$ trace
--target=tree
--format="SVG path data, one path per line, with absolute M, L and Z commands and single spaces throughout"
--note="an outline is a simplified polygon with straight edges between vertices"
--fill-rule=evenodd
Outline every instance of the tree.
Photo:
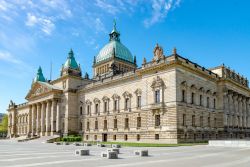
M 2 122 L 0 124 L 0 132 L 7 132 L 8 128 L 8 115 L 4 115 L 2 119 Z

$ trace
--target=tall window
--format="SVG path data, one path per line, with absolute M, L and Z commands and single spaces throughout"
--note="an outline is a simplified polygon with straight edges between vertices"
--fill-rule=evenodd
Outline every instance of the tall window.
M 195 126 L 195 115 L 192 115 L 192 126 Z
M 208 127 L 210 127 L 210 117 L 208 117 Z
M 186 95 L 186 91 L 184 90 L 182 90 L 182 102 L 186 102 L 186 97 L 185 99 Z
M 87 122 L 87 130 L 91 129 L 90 128 L 90 122 Z
M 217 119 L 215 117 L 214 119 L 214 127 L 216 128 L 217 123 Z
M 186 126 L 186 114 L 183 114 L 183 120 L 182 125 L 185 126 Z
M 192 92 L 191 97 L 191 104 L 194 104 L 195 93 Z
M 87 115 L 91 114 L 90 113 L 90 105 L 87 105 Z
M 129 128 L 129 118 L 125 118 L 125 127 L 126 129 Z
M 203 116 L 200 116 L 200 127 L 203 127 Z
M 104 112 L 106 113 L 108 110 L 108 102 L 106 100 L 104 103 Z
M 158 126 L 160 126 L 160 115 L 155 115 L 155 124 L 156 128 Z
M 160 90 L 156 90 L 155 93 L 155 103 L 160 103 Z
M 125 98 L 125 110 L 128 110 L 129 108 L 129 98 Z
M 97 131 L 98 127 L 98 121 L 96 119 L 95 124 L 95 128 Z
M 200 106 L 203 106 L 203 97 L 204 96 L 200 95 Z
M 114 110 L 117 111 L 118 109 L 118 102 L 117 98 L 114 102 Z
M 117 119 L 114 119 L 114 129 L 117 129 Z
M 140 128 L 141 126 L 141 117 L 137 117 L 137 128 Z
M 216 99 L 214 97 L 213 103 L 213 107 L 215 110 L 216 106 Z
M 80 115 L 84 114 L 82 112 L 82 105 L 80 108 Z
M 140 139 L 140 135 L 138 133 L 137 135 L 137 141 L 141 140 Z
M 137 96 L 137 108 L 140 108 L 141 106 L 141 96 Z
M 83 129 L 82 122 L 80 122 L 80 130 L 82 130 Z
M 104 128 L 106 131 L 107 127 L 107 120 L 104 120 Z
M 97 114 L 99 111 L 99 104 L 97 102 L 95 105 L 95 113 Z
M 208 98 L 207 96 L 207 108 L 211 107 L 209 106 L 210 100 L 209 96 Z

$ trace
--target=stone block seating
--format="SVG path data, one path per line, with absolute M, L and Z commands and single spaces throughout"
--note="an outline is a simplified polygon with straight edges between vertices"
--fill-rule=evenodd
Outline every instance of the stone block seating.
M 118 159 L 118 153 L 115 151 L 106 151 L 101 153 L 101 157 L 105 157 L 109 159 Z
M 63 145 L 69 145 L 69 143 L 67 142 L 63 142 Z
M 81 144 L 79 143 L 73 143 L 73 145 L 77 146 L 81 146 Z
M 84 143 L 84 145 L 83 143 L 84 147 L 91 146 L 91 144 L 89 143 Z
M 148 156 L 148 150 L 135 150 L 134 153 L 134 155 L 143 156 Z
M 117 152 L 118 155 L 119 153 L 119 148 L 108 148 L 107 151 L 110 152 Z
M 75 155 L 82 156 L 90 155 L 89 154 L 89 150 L 85 149 L 77 149 L 79 150 L 75 150 Z
M 105 145 L 103 144 L 98 143 L 97 146 L 100 147 L 105 147 Z
M 57 145 L 61 145 L 63 143 L 57 142 L 54 143 Z
M 110 147 L 115 148 L 121 148 L 121 145 L 117 144 L 112 144 L 112 146 Z

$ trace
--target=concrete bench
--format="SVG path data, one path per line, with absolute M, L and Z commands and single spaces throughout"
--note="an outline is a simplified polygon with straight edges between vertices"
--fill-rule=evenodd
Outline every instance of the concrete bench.
M 97 146 L 100 147 L 105 147 L 105 145 L 103 144 L 98 143 Z
M 115 148 L 121 148 L 121 145 L 117 144 L 112 144 L 112 146 L 110 147 Z
M 79 150 L 75 150 L 75 155 L 82 156 L 90 155 L 89 154 L 89 150 L 85 149 L 77 149 Z
M 89 143 L 84 143 L 84 145 L 83 143 L 84 147 L 91 146 L 91 144 Z
M 81 146 L 81 144 L 79 143 L 73 143 L 73 145 L 77 146 Z
M 56 145 L 61 145 L 63 143 L 59 142 L 55 142 Z
M 134 153 L 134 155 L 143 156 L 148 156 L 148 150 L 135 150 Z
M 104 157 L 110 159 L 118 159 L 118 153 L 115 151 L 106 151 L 101 153 L 101 157 Z
M 110 152 L 117 152 L 117 154 L 121 153 L 119 152 L 119 148 L 108 148 L 107 151 Z
M 67 142 L 63 142 L 63 145 L 69 145 L 69 143 Z

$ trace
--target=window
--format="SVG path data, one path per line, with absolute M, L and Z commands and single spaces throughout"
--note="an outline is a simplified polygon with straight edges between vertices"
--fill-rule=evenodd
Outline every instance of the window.
M 97 114 L 99 111 L 99 104 L 97 102 L 95 105 L 95 113 Z
M 137 134 L 137 141 L 140 141 L 140 136 L 141 135 Z
M 104 129 L 107 130 L 107 120 L 104 120 Z
M 104 112 L 105 114 L 108 110 L 108 102 L 106 100 L 104 103 Z
M 116 135 L 113 135 L 113 140 L 116 140 Z
M 117 111 L 118 109 L 118 100 L 115 100 L 114 103 L 114 110 Z
M 129 108 L 129 98 L 125 98 L 125 110 L 128 110 Z
M 213 107 L 215 110 L 216 106 L 216 99 L 214 99 L 213 102 Z
M 185 99 L 186 95 L 186 91 L 184 90 L 182 90 L 182 102 L 186 102 L 186 97 Z
M 203 97 L 204 96 L 200 95 L 200 106 L 203 106 Z
M 207 97 L 207 108 L 209 108 L 210 99 L 211 98 Z
M 117 119 L 114 119 L 114 129 L 117 129 Z
M 140 108 L 141 106 L 141 96 L 137 96 L 137 108 Z
M 94 135 L 94 140 L 97 140 L 97 135 Z
M 90 122 L 87 122 L 87 130 L 89 130 L 90 126 Z
M 200 116 L 200 127 L 203 127 L 203 116 Z
M 192 126 L 195 126 L 195 115 L 192 115 Z
M 156 128 L 158 126 L 160 126 L 160 115 L 155 115 L 155 124 Z
M 97 131 L 98 127 L 98 121 L 96 119 L 95 124 L 95 128 Z
M 210 127 L 210 117 L 208 117 L 208 127 Z
M 156 90 L 155 93 L 155 103 L 160 103 L 160 90 Z
M 124 135 L 124 140 L 127 141 L 128 139 L 128 135 L 126 135 L 128 134 Z
M 155 134 L 155 140 L 159 140 L 159 134 Z
M 87 134 L 86 136 L 86 140 L 90 139 L 89 138 Z
M 84 114 L 82 112 L 82 105 L 80 108 L 80 115 Z
M 87 105 L 87 115 L 91 114 L 90 113 L 90 105 Z
M 186 126 L 186 114 L 183 114 L 183 120 L 182 125 L 185 126 Z
M 191 97 L 191 104 L 194 104 L 195 93 L 192 92 Z
M 126 129 L 129 128 L 129 118 L 125 118 L 125 127 Z
M 82 130 L 83 129 L 82 124 L 82 122 L 80 122 L 80 130 Z
M 214 120 L 214 127 L 216 128 L 217 121 L 215 117 Z
M 141 117 L 137 117 L 137 128 L 140 128 L 141 126 Z

